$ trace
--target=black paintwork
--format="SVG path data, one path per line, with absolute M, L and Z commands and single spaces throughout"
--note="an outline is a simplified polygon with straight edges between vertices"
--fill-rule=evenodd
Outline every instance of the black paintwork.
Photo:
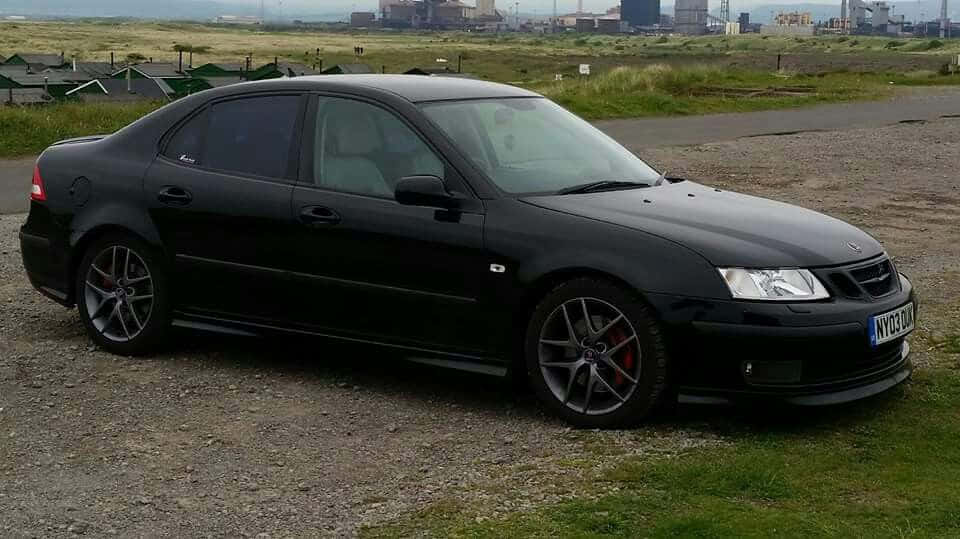
M 419 110 L 415 103 L 451 99 L 499 97 L 536 98 L 536 94 L 507 86 L 463 79 L 404 76 L 324 76 L 247 83 L 199 93 L 164 107 L 111 136 L 76 139 L 51 146 L 38 160 L 48 201 L 34 203 L 21 233 L 24 263 L 33 285 L 63 305 L 74 304 L 73 274 L 86 244 L 109 229 L 135 234 L 164 253 L 176 293 L 176 325 L 244 334 L 298 332 L 387 345 L 404 351 L 413 359 L 505 374 L 521 351 L 520 340 L 533 304 L 559 282 L 578 275 L 604 276 L 641 292 L 665 330 L 673 362 L 671 375 L 682 391 L 704 395 L 816 395 L 805 404 L 857 398 L 901 380 L 910 367 L 901 338 L 874 351 L 867 346 L 866 318 L 915 300 L 909 280 L 881 299 L 845 298 L 834 289 L 830 300 L 789 304 L 732 300 L 716 266 L 832 268 L 886 257 L 881 245 L 859 229 L 835 219 L 793 206 L 677 180 L 646 189 L 568 195 L 516 197 L 502 195 Z M 159 155 L 167 134 L 192 113 L 217 100 L 260 93 L 303 94 L 306 119 L 316 112 L 310 95 L 333 95 L 375 102 L 404 118 L 445 160 L 447 197 L 422 180 L 409 183 L 414 195 L 438 198 L 437 207 L 404 205 L 395 201 L 317 189 L 311 180 L 310 151 L 291 157 L 291 178 L 253 178 L 188 166 Z M 741 374 L 744 361 L 772 362 L 798 360 L 824 378 L 780 385 L 751 383 Z M 502 274 L 491 271 L 491 263 L 506 267 Z

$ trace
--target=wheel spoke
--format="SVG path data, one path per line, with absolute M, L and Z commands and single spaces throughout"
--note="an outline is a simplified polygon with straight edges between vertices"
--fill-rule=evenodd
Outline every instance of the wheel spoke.
M 570 348 L 577 348 L 576 344 L 568 340 L 561 340 L 541 339 L 540 342 L 542 344 L 561 347 Z
M 118 319 L 126 337 L 128 340 L 132 337 L 124 319 L 121 307 L 123 304 L 118 302 L 116 311 L 117 313 L 117 319 Z
M 636 339 L 636 334 L 633 334 L 611 348 L 605 353 L 605 356 L 612 358 L 613 355 L 623 347 L 630 342 Z
M 111 275 L 98 267 L 95 264 L 91 264 L 91 269 L 92 269 L 102 277 L 105 279 L 112 279 Z
M 633 384 L 637 384 L 637 380 L 630 375 L 618 364 L 612 358 L 604 357 L 603 356 L 602 360 L 605 364 L 611 367 L 615 370 L 628 381 Z
M 107 297 L 104 297 L 99 304 L 90 315 L 90 319 L 94 320 L 102 316 L 105 314 L 104 309 L 105 306 L 112 301 L 115 301 L 115 298 L 111 296 Z
M 127 297 L 128 302 L 132 303 L 137 301 L 141 301 L 154 298 L 152 294 L 144 294 L 146 295 L 128 296 Z
M 151 277 L 148 275 L 144 276 L 125 279 L 125 284 L 130 285 L 138 283 L 144 281 L 149 280 Z
M 583 413 L 587 413 L 592 396 L 595 385 L 595 373 L 594 368 L 591 367 L 588 377 L 586 385 L 586 394 L 582 410 Z
M 112 294 L 100 288 L 89 281 L 86 282 L 87 287 L 94 291 L 102 297 L 112 297 Z
M 581 368 L 586 364 L 582 361 L 578 361 L 569 368 L 569 377 L 566 388 L 566 392 L 562 401 L 565 406 L 568 403 L 572 395 L 573 386 Z
M 598 371 L 596 374 L 596 379 L 615 397 L 620 401 L 625 403 L 626 399 L 617 392 L 602 376 Z
M 130 249 L 126 249 L 126 255 L 124 265 L 123 278 L 126 283 L 129 273 L 130 257 L 131 251 Z
M 577 343 L 578 341 L 577 336 L 572 324 L 565 304 L 561 306 L 566 326 L 571 343 Z
M 568 368 L 569 370 L 577 361 L 581 361 L 578 359 L 570 361 L 557 361 L 541 362 L 540 365 L 546 367 Z
M 126 306 L 129 312 L 130 311 L 132 318 L 135 323 L 137 327 L 138 334 L 143 329 L 143 325 L 140 320 L 132 304 L 128 302 Z
M 620 314 L 613 319 L 600 329 L 596 331 L 595 336 L 597 339 L 603 336 L 619 322 L 625 318 Z
M 595 333 L 588 310 L 585 298 L 580 298 L 580 301 L 584 319 L 584 323 L 587 331 L 587 336 L 592 339 L 595 335 Z
M 118 304 L 115 304 L 113 309 L 111 309 L 110 315 L 105 322 L 102 328 L 100 328 L 100 333 L 105 334 L 111 323 L 118 313 Z
M 118 277 L 117 267 L 118 257 L 117 253 L 118 251 L 118 246 L 113 246 L 112 250 L 111 259 L 111 275 L 115 283 Z

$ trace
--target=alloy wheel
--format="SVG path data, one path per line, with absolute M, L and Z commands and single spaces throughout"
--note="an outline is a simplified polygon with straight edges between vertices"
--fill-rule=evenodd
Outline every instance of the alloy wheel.
M 153 279 L 143 258 L 133 250 L 121 245 L 114 245 L 106 248 L 93 258 L 86 275 L 84 298 L 86 311 L 95 329 L 108 339 L 115 342 L 129 342 L 138 336 L 148 324 L 153 308 L 154 288 Z
M 621 311 L 606 301 L 594 298 L 581 297 L 565 301 L 548 316 L 541 329 L 539 344 L 539 365 L 545 381 L 555 397 L 567 407 L 583 414 L 598 415 L 612 412 L 628 401 L 638 385 L 641 366 L 641 351 L 634 327 Z

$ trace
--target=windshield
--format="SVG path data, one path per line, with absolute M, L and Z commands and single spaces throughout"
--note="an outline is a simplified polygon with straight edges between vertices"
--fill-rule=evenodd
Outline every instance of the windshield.
M 545 98 L 513 98 L 430 103 L 422 105 L 422 109 L 501 190 L 512 194 L 554 192 L 590 183 L 603 181 L 634 182 L 647 186 L 656 184 L 661 175 L 621 145 L 588 123 Z

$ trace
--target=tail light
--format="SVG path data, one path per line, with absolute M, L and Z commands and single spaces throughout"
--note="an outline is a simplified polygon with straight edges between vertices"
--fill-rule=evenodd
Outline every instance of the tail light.
M 31 197 L 30 195 L 31 200 L 38 201 L 46 201 L 46 195 L 42 178 L 40 174 L 39 167 L 35 165 L 32 182 Z

